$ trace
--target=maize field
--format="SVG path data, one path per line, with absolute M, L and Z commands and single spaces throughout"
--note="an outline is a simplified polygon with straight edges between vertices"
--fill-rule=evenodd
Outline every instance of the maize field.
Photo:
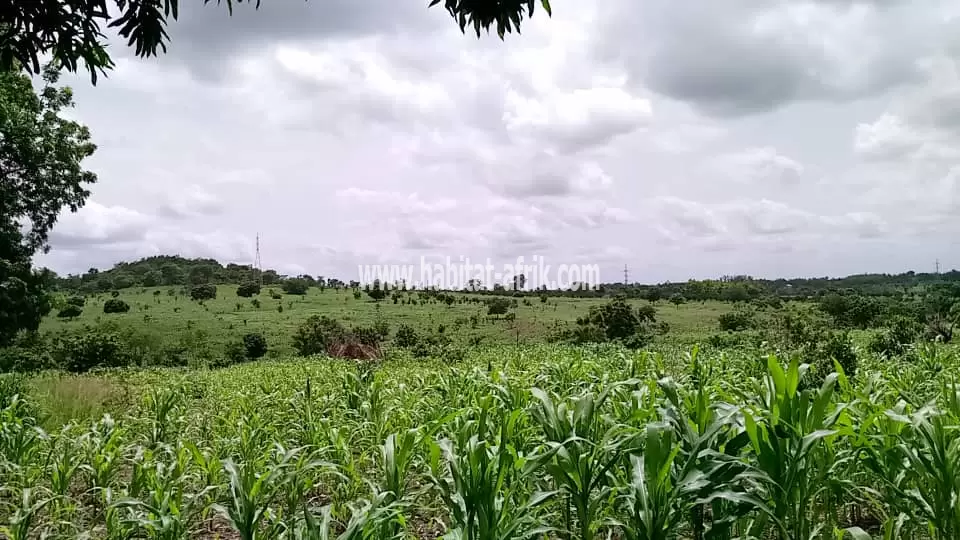
M 30 395 L 4 396 L 0 413 L 0 537 L 16 540 L 29 538 L 378 540 L 412 538 L 463 540 L 559 539 L 694 540 L 745 539 L 960 539 L 960 389 L 954 383 L 960 364 L 952 348 L 930 344 L 909 361 L 863 358 L 857 374 L 809 368 L 810 359 L 686 350 L 660 354 L 553 346 L 492 349 L 454 366 L 438 361 L 388 361 L 374 366 L 328 359 L 246 363 L 220 371 L 150 370 L 84 375 L 122 381 L 131 391 L 130 404 L 97 419 L 50 426 L 41 402 Z

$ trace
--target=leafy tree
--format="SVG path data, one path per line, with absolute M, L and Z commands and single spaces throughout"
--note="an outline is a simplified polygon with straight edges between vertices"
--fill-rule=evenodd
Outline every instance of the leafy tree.
M 35 93 L 30 78 L 14 71 L 0 72 L 0 346 L 8 344 L 19 331 L 37 329 L 41 319 L 50 309 L 47 275 L 31 270 L 31 258 L 36 251 L 46 249 L 47 235 L 64 208 L 76 211 L 85 201 L 89 193 L 84 186 L 96 181 L 96 174 L 82 169 L 81 162 L 95 151 L 86 127 L 62 117 L 60 113 L 73 106 L 72 93 L 69 89 L 55 87 L 58 77 L 57 71 L 48 68 L 42 73 L 45 85 L 39 94 Z M 7 26 L 4 16 L 0 14 L 0 29 Z M 0 48 L 6 48 L 8 43 L 5 35 Z M 34 5 L 19 2 L 18 6 Z
M 378 288 L 372 288 L 366 291 L 367 295 L 376 302 L 378 302 L 385 298 L 387 294 L 385 290 Z
M 246 356 L 249 359 L 257 359 L 262 357 L 266 354 L 268 349 L 267 342 L 263 335 L 258 333 L 248 333 L 243 336 L 242 340 Z
M 216 299 L 217 287 L 211 284 L 204 284 L 192 287 L 190 293 L 191 299 L 199 301 L 211 299 Z
M 336 320 L 326 316 L 313 315 L 299 326 L 293 337 L 293 344 L 296 351 L 301 356 L 326 353 L 329 346 L 336 341 L 343 339 L 346 332 L 342 325 Z
M 164 264 L 160 269 L 162 276 L 162 283 L 165 285 L 178 285 L 183 284 L 183 273 L 180 265 L 172 264 Z
M 191 285 L 198 285 L 210 283 L 214 274 L 213 268 L 206 265 L 200 265 L 190 268 L 188 280 Z
M 306 295 L 310 286 L 309 282 L 303 279 L 297 278 L 289 279 L 283 281 L 281 287 L 284 293 L 294 295 Z
M 237 296 L 249 298 L 260 293 L 260 287 L 258 283 L 253 281 L 249 281 L 240 285 L 237 289 Z
M 493 316 L 505 315 L 512 305 L 509 300 L 505 298 L 493 298 L 487 302 L 488 309 L 487 314 Z
M 165 28 L 169 20 L 176 20 L 179 15 L 179 0 L 33 0 L 14 2 L 0 11 L 0 28 L 6 29 L 0 41 L 0 70 L 12 70 L 19 62 L 31 73 L 39 72 L 40 58 L 48 53 L 71 72 L 76 72 L 81 64 L 89 71 L 92 81 L 96 83 L 98 75 L 113 67 L 113 62 L 107 51 L 106 37 L 101 30 L 101 25 L 116 29 L 140 57 L 150 57 L 165 51 L 169 38 Z M 465 33 L 468 26 L 480 37 L 482 29 L 488 31 L 492 25 L 500 38 L 513 31 L 519 32 L 522 18 L 533 16 L 536 0 L 434 0 L 428 5 L 433 6 L 443 2 L 444 7 Z M 244 0 L 223 0 L 231 14 L 235 4 L 243 4 Z M 549 0 L 538 0 L 545 11 L 551 13 Z M 260 7 L 260 0 L 245 0 L 256 8 Z M 202 0 L 206 4 L 212 0 Z
M 416 346 L 419 342 L 419 337 L 414 328 L 406 324 L 401 324 L 397 329 L 394 338 L 394 343 L 399 347 L 410 348 Z
M 125 313 L 129 311 L 130 307 L 128 303 L 118 298 L 111 298 L 104 303 L 103 311 L 105 314 L 118 313 Z
M 159 270 L 152 270 L 145 273 L 143 277 L 142 282 L 143 286 L 148 287 L 152 287 L 160 285 L 163 283 L 163 273 Z

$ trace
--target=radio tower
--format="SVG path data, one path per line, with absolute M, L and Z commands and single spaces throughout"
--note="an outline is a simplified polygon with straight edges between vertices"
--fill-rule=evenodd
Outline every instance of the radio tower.
M 939 259 L 936 259 L 935 263 L 936 273 L 939 274 L 940 274 L 940 266 Z
M 262 288 L 263 284 L 262 279 L 262 263 L 261 258 L 259 237 L 259 233 L 257 233 L 256 238 L 256 246 L 254 266 L 256 273 L 258 285 Z
M 625 263 L 623 274 L 624 272 L 624 282 L 623 282 L 625 286 L 628 285 L 629 282 L 628 277 L 628 268 L 626 264 Z

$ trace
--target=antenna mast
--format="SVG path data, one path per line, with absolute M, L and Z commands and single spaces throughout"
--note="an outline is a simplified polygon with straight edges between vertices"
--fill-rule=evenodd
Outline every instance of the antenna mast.
M 258 285 L 261 289 L 263 285 L 262 276 L 262 265 L 260 249 L 259 233 L 257 233 L 256 238 L 256 246 L 254 266 L 256 271 Z
M 623 272 L 624 274 L 624 282 L 623 282 L 625 286 L 628 285 L 629 281 L 628 276 L 628 268 L 626 264 L 625 263 Z

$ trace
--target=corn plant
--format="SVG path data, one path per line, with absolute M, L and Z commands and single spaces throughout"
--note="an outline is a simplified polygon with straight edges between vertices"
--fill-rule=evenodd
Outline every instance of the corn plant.
M 831 471 L 827 448 L 824 441 L 836 433 L 833 428 L 843 408 L 833 406 L 832 397 L 837 374 L 829 374 L 819 389 L 800 389 L 800 383 L 809 366 L 800 364 L 795 356 L 785 371 L 775 356 L 769 356 L 768 361 L 768 373 L 760 390 L 750 406 L 744 410 L 745 429 L 755 456 L 757 469 L 763 473 L 768 481 L 774 521 L 779 525 L 781 539 L 800 539 L 807 540 L 819 534 L 827 524 L 815 518 L 815 504 Z M 757 522 L 762 526 L 765 520 Z
M 532 392 L 538 403 L 533 410 L 533 416 L 542 428 L 552 457 L 545 467 L 556 486 L 564 495 L 563 514 L 565 534 L 569 538 L 573 529 L 570 517 L 570 506 L 574 509 L 579 537 L 584 540 L 593 538 L 600 524 L 597 518 L 603 503 L 610 496 L 614 479 L 610 470 L 635 448 L 638 441 L 631 429 L 605 420 L 600 412 L 614 387 L 597 394 L 588 392 L 570 401 L 556 402 L 549 394 L 535 387 Z
M 469 540 L 502 540 L 532 538 L 549 530 L 536 515 L 535 510 L 552 497 L 553 492 L 531 491 L 531 485 L 545 460 L 541 457 L 528 457 L 512 444 L 514 429 L 522 411 L 503 411 L 496 418 L 492 414 L 493 399 L 482 400 L 475 410 L 467 412 L 451 425 L 455 439 L 430 440 L 430 471 L 428 478 L 450 513 L 452 527 L 446 538 Z

